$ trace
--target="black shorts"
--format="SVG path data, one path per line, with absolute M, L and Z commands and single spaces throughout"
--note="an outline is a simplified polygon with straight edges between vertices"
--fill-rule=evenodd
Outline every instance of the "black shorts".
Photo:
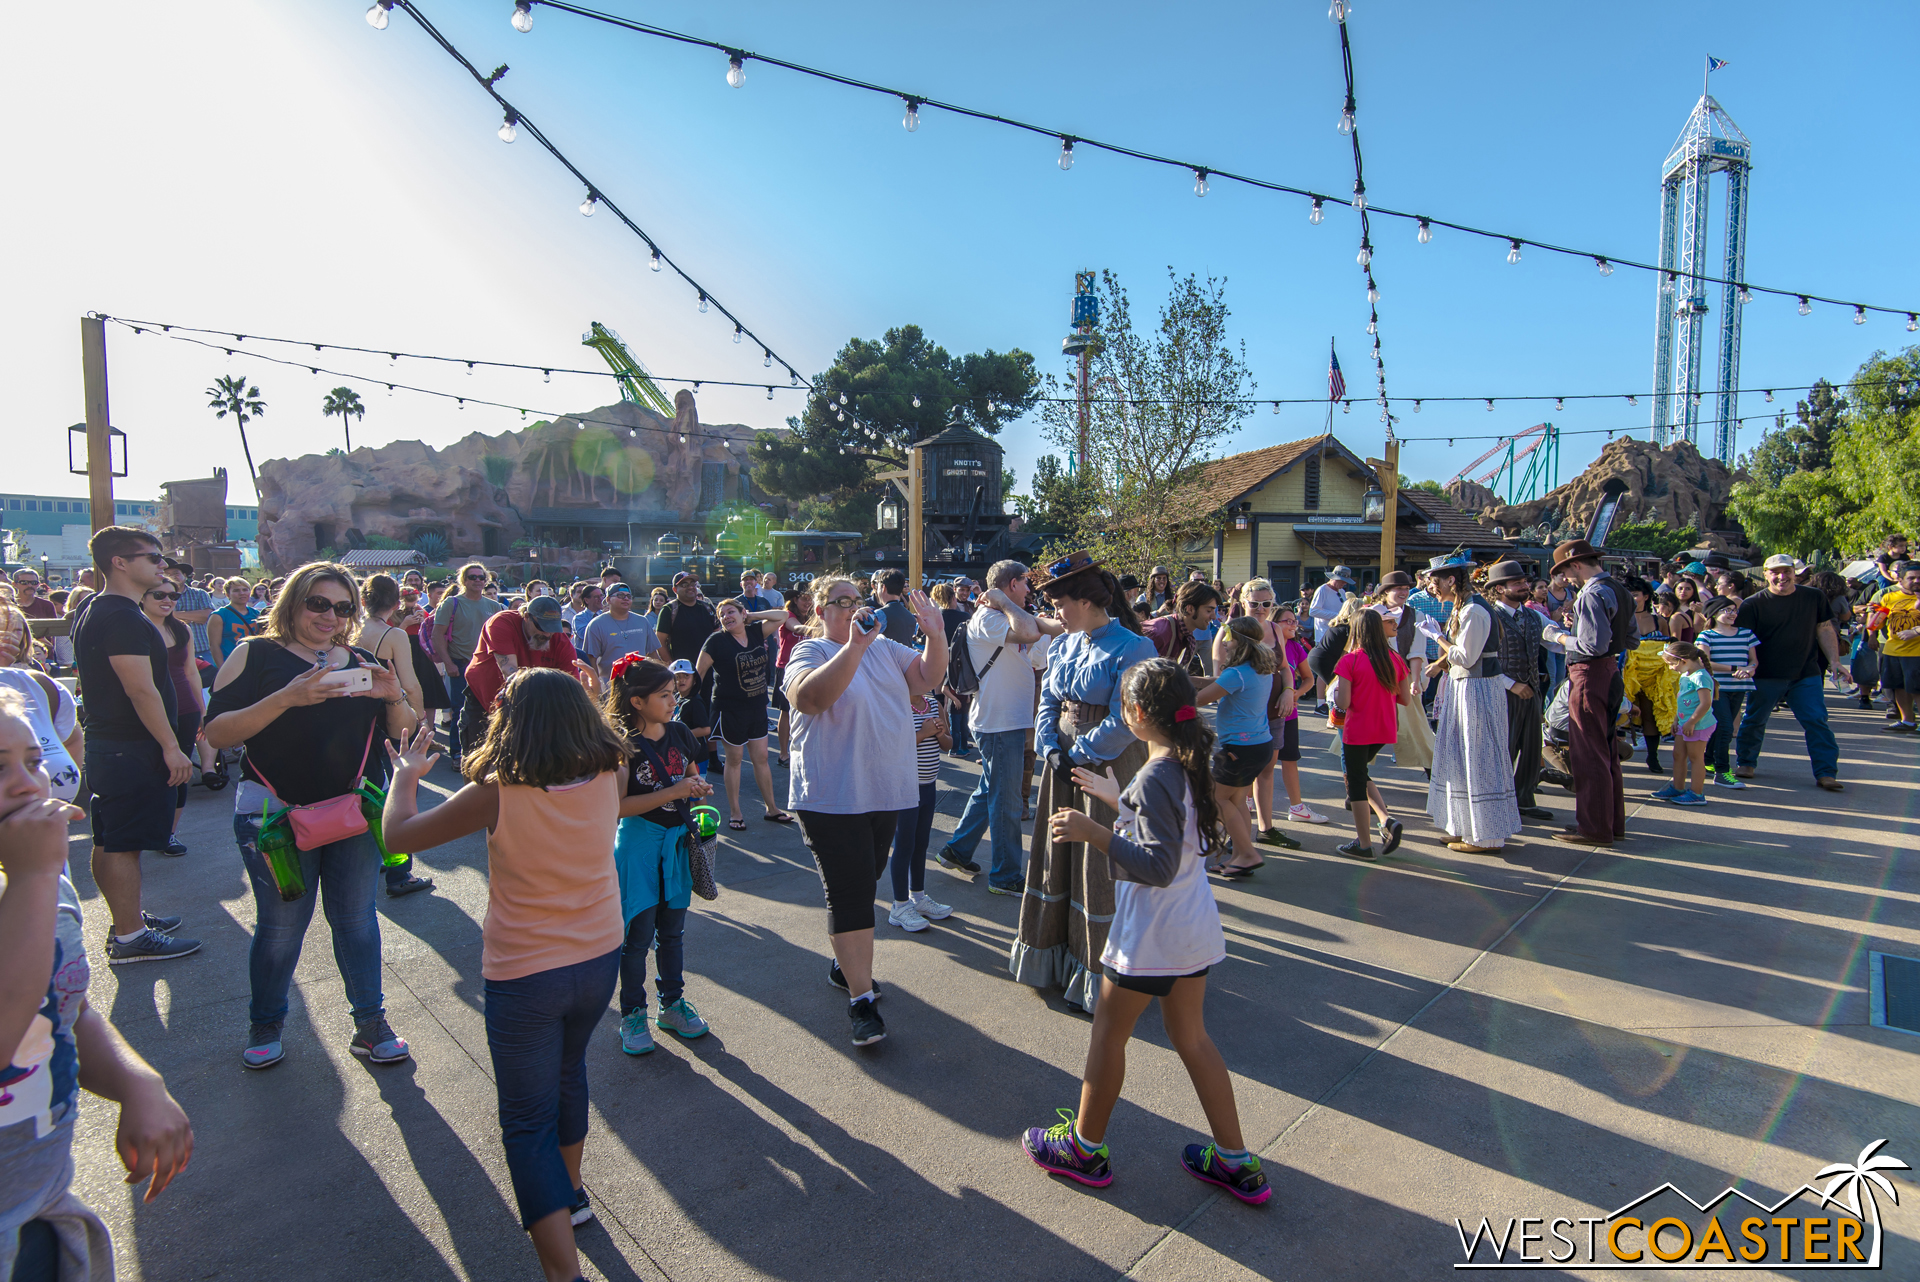
M 1273 760 L 1273 743 L 1269 741 L 1258 744 L 1222 744 L 1217 747 L 1211 762 L 1211 775 L 1215 782 L 1227 787 L 1251 787 L 1260 774 Z
M 773 683 L 770 690 L 771 703 L 775 709 L 783 712 L 790 711 L 790 705 L 784 693 L 785 666 L 773 668 Z
M 1369 766 L 1379 752 L 1387 745 L 1379 744 L 1342 744 L 1343 769 L 1346 777 L 1348 801 L 1358 803 L 1368 800 L 1367 787 L 1370 781 Z
M 738 747 L 755 740 L 764 740 L 768 737 L 767 697 L 763 694 L 754 699 L 740 703 L 718 702 L 715 706 L 716 723 L 714 727 L 715 736 L 728 745 Z
M 1135 976 L 1123 975 L 1109 966 L 1103 966 L 1104 976 L 1119 988 L 1163 998 L 1170 995 L 1175 984 L 1179 979 L 1203 977 L 1209 973 L 1211 967 L 1206 967 L 1187 975 L 1175 976 Z
M 1920 691 L 1920 656 L 1896 656 L 1882 654 L 1881 659 L 1882 682 L 1887 690 Z
M 161 746 L 150 739 L 134 741 L 88 741 L 84 748 L 87 783 L 94 795 L 91 804 L 92 833 L 95 845 L 106 851 L 164 850 L 172 835 L 176 790 L 169 782 Z
M 1301 758 L 1299 743 L 1299 720 L 1297 716 L 1286 720 L 1270 719 L 1269 726 L 1278 749 L 1276 759 L 1281 762 L 1298 762 Z
M 876 885 L 890 858 L 900 812 L 888 811 L 853 814 L 833 814 L 797 809 L 800 830 L 821 875 L 828 910 L 830 935 L 874 928 Z

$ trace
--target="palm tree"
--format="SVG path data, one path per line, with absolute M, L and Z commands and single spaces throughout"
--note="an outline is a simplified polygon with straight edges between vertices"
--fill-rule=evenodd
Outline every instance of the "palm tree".
M 362 418 L 365 412 L 364 406 L 353 389 L 342 386 L 331 390 L 323 403 L 323 416 L 341 416 L 346 443 L 346 452 L 351 452 L 351 445 L 349 417 Z
M 235 417 L 250 475 L 257 495 L 258 491 L 258 480 L 245 433 L 246 423 L 264 415 L 266 408 L 257 386 L 249 388 L 245 379 L 237 376 L 222 376 L 207 390 L 211 398 L 209 405 L 222 420 L 230 414 Z
M 1831 1164 L 1817 1172 L 1815 1179 L 1833 1177 L 1822 1195 L 1822 1203 L 1843 1205 L 1856 1219 L 1862 1216 L 1860 1193 L 1865 1191 L 1867 1211 L 1875 1230 L 1874 1258 L 1868 1267 L 1878 1267 L 1881 1229 L 1874 1189 L 1876 1185 L 1897 1204 L 1898 1196 L 1895 1186 L 1879 1172 L 1883 1170 L 1911 1170 L 1907 1163 L 1889 1156 L 1874 1156 L 1875 1151 L 1888 1142 L 1883 1137 L 1864 1148 L 1854 1163 Z

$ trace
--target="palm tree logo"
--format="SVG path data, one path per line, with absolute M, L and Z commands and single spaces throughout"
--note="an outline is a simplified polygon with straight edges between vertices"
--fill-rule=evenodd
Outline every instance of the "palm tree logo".
M 363 404 L 354 389 L 345 386 L 332 389 L 324 400 L 322 410 L 324 416 L 330 417 L 337 416 L 341 418 L 346 442 L 346 452 L 351 453 L 350 418 L 363 418 L 365 411 Z
M 1884 1138 L 1875 1141 L 1862 1150 L 1855 1162 L 1830 1164 L 1816 1173 L 1815 1180 L 1832 1177 L 1821 1196 L 1822 1205 L 1842 1205 L 1856 1218 L 1862 1218 L 1861 1193 L 1865 1192 L 1866 1214 L 1874 1229 L 1873 1253 L 1867 1267 L 1879 1267 L 1881 1228 L 1874 1191 L 1875 1185 L 1897 1205 L 1898 1195 L 1895 1186 L 1879 1172 L 1885 1170 L 1910 1170 L 1909 1164 L 1889 1156 L 1874 1153 L 1889 1141 Z
M 222 420 L 230 414 L 235 417 L 249 471 L 257 496 L 258 482 L 245 432 L 246 423 L 264 415 L 266 407 L 260 396 L 259 387 L 248 387 L 246 379 L 236 376 L 221 376 L 207 391 L 211 398 L 209 405 Z

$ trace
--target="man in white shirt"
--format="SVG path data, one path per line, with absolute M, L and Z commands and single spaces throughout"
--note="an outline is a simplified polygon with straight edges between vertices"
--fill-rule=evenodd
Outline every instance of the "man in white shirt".
M 1327 580 L 1316 588 L 1310 601 L 1308 614 L 1313 624 L 1313 636 L 1316 643 L 1324 639 L 1326 632 L 1344 605 L 1346 593 L 1355 581 L 1351 570 L 1345 566 L 1336 566 L 1329 572 Z M 1317 711 L 1326 712 L 1324 684 L 1316 678 Z
M 1034 672 L 1028 650 L 1044 636 L 1059 635 L 1065 628 L 1058 621 L 1029 614 L 1028 566 L 1007 559 L 994 564 L 987 573 L 988 590 L 962 631 L 979 682 L 968 723 L 981 751 L 982 779 L 968 800 L 956 830 L 935 858 L 949 869 L 977 874 L 981 868 L 971 857 L 984 833 L 991 835 L 991 865 L 987 880 L 990 893 L 1019 896 L 1024 890 L 1025 878 L 1019 811 L 1030 773 L 1023 775 L 1027 734 L 1034 726 Z

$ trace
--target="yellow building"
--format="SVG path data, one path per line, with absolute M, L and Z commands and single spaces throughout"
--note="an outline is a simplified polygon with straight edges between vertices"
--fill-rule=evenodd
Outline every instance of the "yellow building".
M 1332 565 L 1347 565 L 1363 585 L 1379 580 L 1380 523 L 1365 511 L 1368 493 L 1379 489 L 1379 478 L 1365 460 L 1329 433 L 1234 455 L 1203 465 L 1194 489 L 1209 509 L 1224 509 L 1227 521 L 1208 538 L 1198 539 L 1183 549 L 1183 559 L 1232 585 L 1256 576 L 1270 579 L 1280 600 L 1295 599 L 1324 581 Z M 1441 496 L 1424 490 L 1403 490 L 1399 494 L 1394 568 L 1420 568 L 1432 557 L 1464 547 L 1484 562 L 1509 552 L 1508 542 Z

